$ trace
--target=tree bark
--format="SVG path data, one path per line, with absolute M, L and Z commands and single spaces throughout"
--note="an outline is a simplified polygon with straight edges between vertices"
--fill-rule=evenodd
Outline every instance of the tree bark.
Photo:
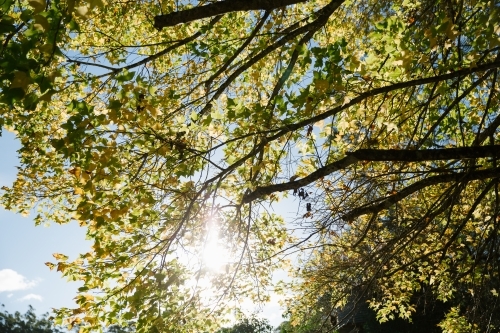
M 492 157 L 500 158 L 500 145 L 455 148 L 439 149 L 415 150 L 391 150 L 369 149 L 360 149 L 350 153 L 344 158 L 327 165 L 319 169 L 307 176 L 298 180 L 280 184 L 276 184 L 262 187 L 258 187 L 253 191 L 243 196 L 242 203 L 248 203 L 266 195 L 276 192 L 281 192 L 300 188 L 306 186 L 315 181 L 334 172 L 344 169 L 360 161 L 397 162 L 416 162 L 442 160 L 464 159 Z
M 168 27 L 201 19 L 236 11 L 263 10 L 270 10 L 281 7 L 308 1 L 309 0 L 226 0 L 213 3 L 203 6 L 196 7 L 178 12 L 174 12 L 167 14 L 154 17 L 154 27 L 160 30 L 165 27 Z

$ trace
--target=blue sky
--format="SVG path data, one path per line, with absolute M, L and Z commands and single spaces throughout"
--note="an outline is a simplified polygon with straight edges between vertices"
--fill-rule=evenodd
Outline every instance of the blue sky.
M 7 211 L 0 207 L 0 304 L 5 304 L 5 309 L 11 313 L 17 311 L 24 313 L 30 304 L 40 313 L 48 312 L 52 308 L 65 306 L 70 307 L 74 306 L 73 298 L 79 285 L 75 282 L 68 282 L 61 276 L 59 272 L 51 271 L 43 264 L 48 261 L 55 261 L 51 253 L 64 253 L 74 259 L 78 253 L 86 252 L 91 243 L 85 240 L 85 231 L 76 224 L 61 225 L 53 224 L 48 227 L 42 226 L 35 227 L 32 216 L 23 217 L 19 214 Z M 14 135 L 4 129 L 0 141 L 1 158 L 0 163 L 0 186 L 10 186 L 15 178 L 18 162 L 16 150 L 20 147 Z
M 45 262 L 54 262 L 53 253 L 62 253 L 74 260 L 79 253 L 87 252 L 91 243 L 85 239 L 85 230 L 74 223 L 65 225 L 35 226 L 31 216 L 25 217 L 6 210 L 0 207 L 0 304 L 5 304 L 5 309 L 11 313 L 18 311 L 24 313 L 28 309 L 28 305 L 32 305 L 38 314 L 49 312 L 54 308 L 76 306 L 73 300 L 80 284 L 76 282 L 69 282 L 56 271 L 50 271 Z M 0 186 L 10 186 L 14 180 L 17 172 L 16 166 L 19 165 L 16 152 L 20 145 L 13 134 L 4 129 L 0 141 L 1 158 L 0 163 Z M 275 295 L 270 303 L 264 307 L 260 316 L 269 319 L 272 325 L 276 326 L 283 321 L 277 299 Z M 258 310 L 248 303 L 243 306 L 251 312 Z

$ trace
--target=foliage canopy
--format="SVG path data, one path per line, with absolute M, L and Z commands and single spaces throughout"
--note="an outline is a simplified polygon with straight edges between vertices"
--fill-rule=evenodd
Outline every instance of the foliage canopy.
M 247 317 L 238 321 L 237 323 L 230 327 L 220 329 L 217 333 L 272 333 L 273 331 L 272 327 L 267 320 L 263 319 L 259 319 L 255 317 Z
M 78 221 L 94 244 L 91 250 L 71 262 L 64 254 L 55 254 L 56 263 L 46 263 L 70 279 L 84 282 L 76 298 L 77 309 L 59 309 L 59 320 L 87 328 L 133 320 L 139 332 L 198 331 L 217 326 L 220 319 L 244 297 L 265 302 L 270 290 L 284 290 L 288 296 L 286 305 L 293 324 L 308 316 L 321 295 L 331 294 L 331 309 L 341 306 L 353 295 L 369 300 L 381 319 L 410 318 L 415 306 L 412 296 L 425 289 L 437 300 L 449 302 L 451 308 L 441 324 L 444 332 L 484 331 L 500 325 L 491 319 L 498 306 L 500 268 L 499 165 L 498 68 L 500 64 L 500 5 L 494 0 L 331 0 L 118 1 L 100 0 L 5 0 L 1 2 L 0 123 L 16 133 L 23 146 L 19 152 L 21 165 L 16 183 L 3 189 L 2 204 L 24 214 L 37 207 L 36 223 Z M 269 207 L 296 193 L 300 207 L 297 219 L 286 222 Z M 200 254 L 214 238 L 228 258 L 222 267 L 210 270 Z M 294 284 L 272 286 L 272 272 L 289 266 Z M 287 260 L 291 252 L 299 253 L 300 260 Z
M 70 332 L 59 326 L 54 325 L 53 317 L 49 317 L 48 313 L 43 314 L 41 317 L 37 317 L 34 308 L 30 305 L 27 312 L 23 314 L 16 312 L 12 314 L 6 311 L 1 311 L 0 314 L 0 331 L 3 333 L 68 333 Z M 103 332 L 108 333 L 130 333 L 134 332 L 133 326 L 129 325 L 122 327 L 115 325 L 111 325 Z M 78 332 L 79 330 L 78 324 L 73 327 L 72 332 Z M 2 310 L 3 310 L 4 305 L 2 304 Z
M 47 318 L 48 314 L 43 315 L 41 318 L 37 318 L 33 307 L 29 307 L 28 311 L 24 314 L 17 312 L 13 314 L 4 311 L 4 306 L 2 303 L 2 310 L 0 313 L 0 331 L 4 333 L 60 333 L 64 332 L 57 327 Z

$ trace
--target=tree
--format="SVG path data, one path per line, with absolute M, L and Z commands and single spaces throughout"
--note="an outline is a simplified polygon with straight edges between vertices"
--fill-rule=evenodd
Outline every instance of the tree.
M 272 333 L 272 327 L 266 319 L 259 319 L 255 317 L 245 317 L 237 322 L 236 324 L 231 327 L 227 328 L 223 328 L 218 331 L 220 333 Z
M 288 320 L 283 321 L 276 329 L 276 333 L 311 333 L 330 332 L 337 333 L 337 330 L 333 329 L 337 327 L 338 318 L 336 309 L 332 308 L 331 299 L 331 294 L 325 294 L 318 298 L 316 303 L 305 311 L 309 313 L 309 316 L 304 316 L 301 321 L 294 325 Z
M 41 318 L 37 318 L 33 307 L 30 305 L 28 311 L 24 314 L 20 314 L 19 312 L 15 312 L 15 314 L 11 314 L 3 309 L 0 313 L 0 331 L 4 333 L 62 333 L 63 331 L 56 327 L 52 321 L 47 318 L 49 314 L 44 314 Z M 1 308 L 4 308 L 3 303 Z
M 57 87 L 54 81 L 59 76 L 57 67 L 52 64 L 61 53 L 58 44 L 66 33 L 65 23 L 75 24 L 71 19 L 70 8 L 60 9 L 64 5 L 59 1 L 31 0 L 16 3 L 12 0 L 5 0 L 0 3 L 0 58 L 2 59 L 0 67 L 0 102 L 2 106 L 2 114 L 0 118 L 0 127 L 16 127 L 33 117 L 32 113 L 40 112 L 40 103 L 49 102 Z M 48 122 L 47 117 L 44 122 Z
M 411 297 L 425 287 L 436 299 L 454 304 L 442 323 L 443 331 L 492 330 L 490 319 L 497 308 L 499 264 L 498 126 L 499 6 L 495 1 L 475 0 L 374 1 L 313 0 L 139 1 L 78 0 L 64 2 L 36 0 L 25 2 L 6 1 L 2 6 L 3 51 L 10 55 L 2 64 L 2 121 L 21 141 L 19 177 L 11 188 L 5 188 L 1 202 L 9 209 L 27 213 L 35 204 L 41 209 L 36 223 L 78 221 L 94 242 L 93 248 L 72 262 L 62 254 L 55 254 L 57 263 L 46 263 L 70 279 L 82 281 L 75 309 L 60 309 L 58 319 L 70 324 L 81 319 L 89 329 L 103 323 L 135 321 L 138 331 L 197 331 L 215 326 L 234 301 L 246 296 L 257 302 L 267 300 L 273 270 L 289 265 L 287 254 L 298 251 L 303 257 L 290 269 L 297 279 L 287 288 L 292 325 L 303 320 L 321 295 L 332 295 L 332 308 L 341 307 L 353 294 L 368 299 L 382 321 L 397 316 L 409 319 L 415 310 Z M 295 194 L 301 210 L 295 222 L 270 212 L 268 205 Z M 200 252 L 217 243 L 228 259 L 218 269 L 208 268 Z M 466 294 L 471 302 L 462 305 L 458 296 Z M 13 67 L 19 54 L 23 67 Z
M 0 331 L 3 333 L 58 333 L 69 332 L 61 327 L 54 324 L 53 317 L 49 317 L 48 313 L 43 314 L 40 319 L 38 318 L 33 307 L 30 305 L 27 312 L 23 315 L 16 311 L 15 314 L 11 314 L 7 311 L 0 312 Z M 107 333 L 127 333 L 134 332 L 133 325 L 128 325 L 123 327 L 115 325 L 111 325 L 104 331 Z M 75 325 L 72 329 L 72 331 L 78 333 L 80 328 L 79 325 Z M 2 308 L 6 307 L 2 304 Z

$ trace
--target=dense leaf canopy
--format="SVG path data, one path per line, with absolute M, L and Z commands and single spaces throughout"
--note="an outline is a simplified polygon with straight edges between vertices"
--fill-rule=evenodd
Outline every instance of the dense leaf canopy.
M 255 317 L 247 317 L 249 318 L 244 318 L 238 321 L 237 323 L 230 327 L 220 329 L 217 333 L 272 333 L 272 327 L 267 320 L 263 319 L 259 319 Z
M 0 331 L 3 333 L 62 333 L 63 331 L 59 328 L 54 326 L 53 322 L 49 321 L 47 313 L 40 318 L 37 318 L 33 307 L 29 307 L 28 311 L 24 314 L 17 312 L 13 314 L 4 311 L 4 306 L 2 303 L 0 314 Z
M 0 311 L 0 331 L 3 333 L 71 333 L 60 326 L 54 326 L 53 317 L 49 317 L 48 313 L 43 314 L 41 317 L 37 317 L 35 310 L 31 305 L 28 307 L 28 311 L 24 314 L 17 312 L 13 314 L 3 310 L 4 306 L 2 303 L 2 311 Z M 104 330 L 105 333 L 129 333 L 134 332 L 133 326 L 129 325 L 122 327 L 115 325 L 111 325 Z M 77 333 L 80 330 L 77 324 L 71 332 Z
M 1 4 L 0 121 L 7 130 L 15 131 L 21 143 L 19 176 L 12 186 L 3 190 L 2 204 L 8 208 L 25 214 L 37 207 L 36 223 L 79 221 L 94 247 L 72 262 L 64 254 L 55 254 L 56 263 L 46 263 L 70 279 L 84 282 L 76 298 L 77 308 L 59 310 L 59 321 L 88 328 L 133 320 L 139 332 L 195 332 L 215 327 L 241 300 L 266 301 L 271 291 L 284 291 L 292 325 L 311 315 L 319 296 L 330 294 L 332 311 L 354 298 L 367 299 L 383 321 L 396 316 L 410 318 L 416 307 L 414 295 L 423 291 L 450 305 L 441 327 L 447 332 L 494 330 L 500 284 L 499 156 L 498 69 L 500 65 L 500 4 L 493 0 L 291 0 L 157 1 L 65 0 L 4 0 Z M 287 222 L 271 209 L 294 196 L 299 206 L 297 218 Z M 273 270 L 290 267 L 291 285 L 272 285 Z M 208 267 L 204 252 L 227 257 L 219 267 Z

